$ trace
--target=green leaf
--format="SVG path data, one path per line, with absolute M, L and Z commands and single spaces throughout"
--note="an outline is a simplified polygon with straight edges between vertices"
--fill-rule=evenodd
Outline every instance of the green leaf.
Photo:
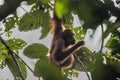
M 113 33 L 115 29 L 116 31 L 120 26 L 120 21 L 113 23 L 108 23 L 108 26 L 106 31 L 104 32 L 103 37 L 104 38 L 106 38 L 112 31 Z
M 98 63 L 93 66 L 95 67 L 91 72 L 91 74 L 92 80 L 107 80 L 105 79 L 112 80 L 116 80 L 117 75 L 114 73 L 117 73 L 113 71 L 115 70 L 112 70 L 110 66 L 105 64 L 103 62 L 101 63 L 98 64 Z
M 88 71 L 92 70 L 94 67 L 95 60 L 95 56 L 89 49 L 85 47 L 81 47 L 76 53 L 76 54 L 84 65 L 85 69 Z M 82 71 L 80 70 L 84 71 L 83 67 L 80 63 L 76 57 L 75 58 L 74 68 L 77 70 L 79 70 Z
M 113 50 L 117 48 L 120 44 L 120 43 L 117 37 L 111 37 L 106 44 L 106 47 L 110 49 L 111 50 Z
M 111 37 L 106 44 L 106 47 L 111 50 L 112 50 L 111 53 L 114 54 L 120 53 L 120 42 L 119 38 L 115 37 Z
M 13 31 L 10 30 L 6 32 L 6 36 L 10 37 L 12 35 Z
M 107 64 L 111 67 L 117 72 L 120 74 L 120 59 L 118 59 L 118 58 L 111 55 L 109 56 L 106 55 Z M 120 54 L 116 54 L 119 55 L 120 58 Z M 116 58 L 116 59 L 115 60 L 115 58 Z
M 34 43 L 28 46 L 24 49 L 24 55 L 30 58 L 34 59 L 39 58 L 46 57 L 46 56 L 48 52 L 48 48 L 42 44 Z
M 21 31 L 25 31 L 37 29 L 40 27 L 42 27 L 41 34 L 40 40 L 41 39 L 43 39 L 49 32 L 50 27 L 49 24 L 50 26 L 49 22 L 50 16 L 48 11 L 44 12 L 38 9 L 39 10 L 36 10 L 32 12 L 25 14 L 21 20 L 20 19 L 19 30 Z
M 69 13 L 65 15 L 64 16 L 65 21 L 64 19 L 65 23 L 64 21 L 65 24 L 65 27 L 69 28 L 74 26 L 72 26 L 73 22 L 73 18 L 72 14 Z
M 38 0 L 27 0 L 28 4 L 31 5 L 38 2 Z
M 85 33 L 83 29 L 81 28 L 83 27 L 76 27 L 75 29 L 74 27 L 75 35 L 76 40 L 81 40 L 85 38 Z
M 0 44 L 0 54 L 1 58 L 0 56 L 0 61 L 4 61 L 7 57 L 8 59 L 9 54 L 8 56 L 8 51 L 5 46 L 1 43 Z
M 7 48 L 1 43 L 0 44 L 0 50 L 3 50 Z
M 43 39 L 46 35 L 47 37 L 48 32 L 49 34 L 50 27 L 49 18 L 50 20 L 49 12 L 43 13 L 43 16 L 41 18 L 41 27 L 42 27 L 40 39 Z
M 39 77 L 43 76 L 41 77 L 45 80 L 63 80 L 62 77 L 60 70 L 56 67 L 48 63 L 48 60 L 44 59 L 41 59 L 37 61 L 35 65 L 34 72 L 35 76 Z
M 56 0 L 55 3 L 55 10 L 59 18 L 62 18 L 64 14 L 66 14 L 68 11 L 68 6 L 70 2 L 70 0 Z
M 18 67 L 17 67 L 15 62 L 12 57 L 10 57 L 6 59 L 6 62 L 8 67 L 12 73 L 15 79 L 16 80 L 18 80 L 20 77 L 18 69 Z M 20 66 L 22 73 L 22 74 L 26 80 L 27 77 L 27 73 L 26 68 L 23 62 L 22 62 L 18 59 L 17 58 L 18 63 Z
M 4 56 L 0 53 L 0 67 L 2 70 L 5 66 L 6 68 L 6 62 L 5 64 L 6 57 Z
M 18 51 L 18 50 L 23 48 L 27 43 L 21 39 L 16 39 L 15 38 L 7 40 L 7 44 L 9 45 L 12 50 Z
M 39 0 L 42 4 L 46 4 L 50 2 L 50 0 Z
M 8 56 L 8 53 L 5 46 L 1 43 L 0 44 L 0 67 L 1 69 L 5 67 L 6 65 L 5 60 Z
M 96 65 L 102 63 L 103 63 L 104 59 L 104 57 L 103 59 L 104 53 L 102 52 L 97 52 L 99 53 L 95 53 L 95 59 L 96 59 L 95 63 Z
M 104 20 L 108 19 L 109 17 L 108 10 L 104 5 L 102 1 L 98 0 L 91 0 L 93 1 L 89 0 L 72 0 L 71 3 L 70 7 L 74 12 L 75 13 L 77 14 L 81 21 L 83 21 L 84 24 L 82 25 L 85 27 L 82 27 L 86 30 L 89 28 L 96 29 L 98 26 L 99 25 L 104 22 Z
M 48 4 L 46 3 L 50 2 L 50 0 L 27 0 L 27 1 L 29 5 L 37 3 L 41 3 L 40 2 L 43 4 Z
M 15 17 L 11 17 L 7 19 L 9 20 L 5 23 L 6 29 L 4 30 L 8 31 L 13 28 L 15 27 L 15 21 L 16 23 Z
M 25 14 L 20 21 L 19 26 L 19 30 L 21 31 L 25 31 L 37 29 L 40 27 L 39 20 L 41 15 L 42 17 L 41 12 L 41 11 L 36 10 L 36 11 L 28 13 Z

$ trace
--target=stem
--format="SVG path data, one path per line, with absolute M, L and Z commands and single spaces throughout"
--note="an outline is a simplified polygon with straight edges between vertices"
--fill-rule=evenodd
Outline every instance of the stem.
M 101 24 L 101 26 L 102 38 L 101 48 L 100 48 L 99 52 L 103 52 L 102 51 L 104 44 L 103 31 L 104 33 L 103 24 Z
M 88 80 L 91 80 L 89 75 L 86 69 L 85 70 L 85 65 L 84 64 L 76 54 L 74 54 L 77 59 L 82 66 L 82 67 L 86 74 L 88 78 Z
M 12 57 L 18 69 L 19 74 L 22 80 L 25 80 L 22 74 L 22 73 L 19 63 L 18 63 L 16 58 L 14 54 L 12 53 L 14 53 L 11 49 L 3 39 L 0 35 L 0 41 L 4 46 L 5 44 L 6 49 L 7 47 L 8 52 Z
M 14 53 L 26 66 L 34 75 L 34 72 L 27 64 L 20 56 L 15 53 Z

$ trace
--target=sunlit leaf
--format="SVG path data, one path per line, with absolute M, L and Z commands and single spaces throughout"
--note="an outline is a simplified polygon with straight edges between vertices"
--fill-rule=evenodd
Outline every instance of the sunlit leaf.
M 119 46 L 119 42 L 117 37 L 111 37 L 106 44 L 106 47 L 112 50 L 115 49 L 117 49 L 115 48 Z
M 24 49 L 24 55 L 30 58 L 37 59 L 35 58 L 39 58 L 46 57 L 46 56 L 48 52 L 48 48 L 42 44 L 41 44 L 36 43 L 32 44 L 28 46 Z
M 1 43 L 0 44 L 0 50 L 3 50 L 7 48 Z
M 6 62 L 5 64 L 6 57 L 4 56 L 0 53 L 0 69 L 4 69 L 2 68 L 6 67 Z
M 6 29 L 5 30 L 7 31 L 15 27 L 15 23 L 16 21 L 14 17 L 10 17 L 9 19 L 8 17 L 8 21 L 5 23 Z
M 11 49 L 17 51 L 20 49 L 22 49 L 27 43 L 21 39 L 16 39 L 15 38 L 7 40 L 7 42 Z
M 10 30 L 6 32 L 6 36 L 10 37 L 12 35 L 12 31 Z
M 64 70 L 65 74 L 65 76 L 72 77 L 78 77 L 79 75 L 79 71 L 78 71 L 74 69 L 69 69 L 67 70 L 68 69 Z
M 6 57 L 8 57 L 8 53 L 5 46 L 4 45 L 0 43 L 0 67 L 1 69 L 5 67 L 6 66 L 5 61 Z
M 118 38 L 116 37 L 111 37 L 106 44 L 106 47 L 111 50 L 112 50 L 112 54 L 115 54 L 120 53 L 120 42 Z
M 5 61 L 7 57 L 8 58 L 9 57 L 8 52 L 8 51 L 5 46 L 1 43 L 0 44 L 0 67 L 1 69 L 5 67 L 6 65 Z
M 85 33 L 83 29 L 81 28 L 83 27 L 76 27 L 75 29 L 74 27 L 75 36 L 76 40 L 80 40 L 85 38 Z
M 64 14 L 66 14 L 68 10 L 68 7 L 70 0 L 56 0 L 55 3 L 55 10 L 59 18 L 62 18 Z

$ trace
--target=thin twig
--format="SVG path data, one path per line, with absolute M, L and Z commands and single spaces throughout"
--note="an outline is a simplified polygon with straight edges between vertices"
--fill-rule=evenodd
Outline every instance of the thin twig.
M 3 39 L 0 35 L 0 41 L 4 46 L 5 44 L 5 46 L 7 49 L 9 53 L 12 57 L 18 69 L 19 74 L 21 79 L 24 80 L 25 80 L 22 74 L 22 71 L 18 62 L 14 54 L 12 53 L 14 53 L 11 49 Z
M 15 53 L 14 53 L 26 66 L 34 75 L 34 72 L 27 64 L 20 56 Z
M 103 31 L 104 33 L 103 24 L 101 24 L 101 26 L 102 38 L 101 48 L 100 48 L 99 52 L 103 52 L 102 51 L 104 44 Z
M 88 80 L 91 80 L 89 75 L 86 69 L 85 70 L 85 65 L 84 64 L 76 54 L 74 54 L 77 59 L 81 65 L 86 74 L 88 78 Z

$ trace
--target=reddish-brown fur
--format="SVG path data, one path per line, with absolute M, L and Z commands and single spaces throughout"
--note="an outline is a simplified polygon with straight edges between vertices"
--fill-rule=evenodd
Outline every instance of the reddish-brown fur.
M 76 43 L 75 42 L 74 38 L 74 34 L 73 30 L 69 29 L 66 29 L 62 23 L 62 21 L 54 14 L 53 18 L 51 20 L 51 29 L 53 36 L 53 38 L 50 50 L 50 61 L 51 63 L 61 67 L 62 69 L 65 68 L 71 68 L 73 64 L 74 60 L 74 56 L 73 54 L 76 50 L 80 48 L 80 46 L 84 45 L 84 41 L 80 41 Z

